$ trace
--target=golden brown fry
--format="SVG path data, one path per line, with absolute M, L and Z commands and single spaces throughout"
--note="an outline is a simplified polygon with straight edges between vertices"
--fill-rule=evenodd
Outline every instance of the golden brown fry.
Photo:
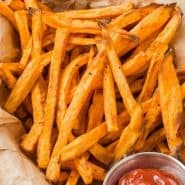
M 124 28 L 130 25 L 138 22 L 139 21 L 154 10 L 159 6 L 155 4 L 151 4 L 151 5 L 141 8 L 129 10 L 121 15 L 117 17 L 110 22 L 109 27 L 118 28 Z
M 139 37 L 140 41 L 141 42 L 148 38 L 149 37 L 158 30 L 167 22 L 170 17 L 172 9 L 170 6 L 164 6 L 160 7 L 151 12 L 151 13 L 139 22 L 130 32 L 130 33 L 135 35 Z M 147 30 L 146 28 L 147 25 Z
M 93 171 L 93 177 L 95 180 L 102 181 L 104 180 L 106 174 L 106 170 L 95 164 L 91 162 L 89 162 L 91 167 Z
M 59 76 L 61 69 L 61 65 L 64 61 L 65 53 L 65 49 L 67 41 L 69 34 L 69 30 L 67 29 L 59 29 L 56 31 L 55 44 L 52 56 L 51 61 L 49 76 L 49 80 L 48 89 L 45 108 L 44 111 L 44 118 L 43 122 L 44 122 L 41 134 L 39 138 L 38 147 L 38 159 L 37 161 L 40 168 L 47 168 L 48 163 L 49 163 L 51 151 L 51 142 L 50 144 L 51 138 L 51 133 L 55 117 L 55 113 L 57 101 L 57 95 L 59 80 Z
M 81 51 L 80 48 L 81 47 L 76 47 L 71 51 L 70 60 L 71 61 L 75 59 L 75 58 L 79 56 Z
M 68 11 L 60 13 L 58 13 L 58 15 L 71 18 L 78 19 L 92 19 L 103 18 L 107 18 L 114 17 L 120 15 L 127 10 L 133 8 L 133 4 L 129 3 L 123 3 L 120 5 L 113 6 L 102 8 L 91 9 L 85 10 L 76 10 Z
M 115 34 L 112 37 L 115 49 L 116 48 L 117 55 L 121 56 L 129 51 L 138 45 L 138 42 L 140 41 L 140 43 L 145 40 L 151 37 L 151 35 L 152 35 L 163 27 L 170 17 L 171 15 L 172 8 L 167 6 L 165 7 L 160 7 L 156 9 L 151 13 L 141 20 L 130 32 L 132 34 L 136 36 L 135 38 L 135 42 L 134 40 L 131 41 L 123 39 L 121 35 Z M 139 38 L 139 40 L 137 39 L 136 38 Z
M 20 0 L 11 0 L 8 5 L 11 6 L 9 7 L 15 11 L 22 10 L 25 8 L 24 2 L 23 2 Z
M 80 178 L 80 177 L 79 173 L 75 170 L 72 170 L 70 173 L 70 174 L 66 183 L 66 185 L 77 185 Z
M 83 45 L 81 46 L 86 45 L 95 45 L 96 44 L 96 40 L 93 38 L 87 38 L 72 36 L 74 37 L 70 37 L 69 39 L 69 43 L 73 45 Z
M 105 54 L 104 49 L 103 47 L 98 53 L 93 62 L 87 69 L 84 74 L 78 86 L 70 105 L 69 106 L 59 128 L 60 128 L 59 136 L 53 151 L 49 165 L 47 169 L 47 177 L 52 181 L 57 181 L 59 175 L 60 169 L 60 164 L 58 163 L 60 156 L 62 148 L 68 143 L 70 133 L 80 112 L 81 108 L 82 108 L 84 103 L 87 99 L 92 89 L 93 85 L 97 78 L 100 72 L 102 71 Z
M 148 59 L 147 55 L 143 52 L 142 51 L 137 54 L 137 55 L 132 58 L 128 60 L 122 65 L 122 69 L 125 75 L 128 76 L 135 75 L 139 74 L 143 72 L 147 69 Z
M 183 116 L 183 99 L 180 85 L 177 78 L 175 69 L 173 65 L 173 58 L 171 54 L 169 54 L 164 60 L 161 71 L 158 78 L 159 87 L 160 103 L 162 113 L 162 117 L 165 130 L 168 144 L 171 152 L 174 156 L 175 155 L 177 151 L 182 144 L 182 139 L 180 135 L 180 130 L 183 125 L 184 121 Z M 170 79 L 169 77 L 170 74 Z
M 158 47 L 159 43 L 165 44 L 168 45 L 172 41 L 177 30 L 179 26 L 181 19 L 180 11 L 177 9 L 174 13 L 173 17 L 171 19 L 165 27 L 157 37 L 150 45 L 146 52 L 145 57 L 142 57 L 142 61 L 141 58 L 141 52 L 140 52 L 133 57 L 135 58 L 131 58 L 122 66 L 126 65 L 125 69 L 126 68 L 128 69 L 128 73 L 133 74 L 131 73 L 132 71 L 133 69 L 133 72 L 142 71 L 142 72 L 146 70 L 149 64 L 149 62 L 154 52 L 158 50 Z M 151 24 L 156 24 L 154 23 L 159 20 L 152 14 L 146 17 L 146 25 L 145 24 L 146 28 L 148 23 L 150 26 L 150 22 L 148 22 L 147 17 L 153 16 L 152 17 L 154 22 Z M 169 18 L 170 13 L 170 9 L 167 7 L 164 12 L 168 13 L 169 15 L 166 15 L 166 17 L 165 22 Z M 158 10 L 154 10 L 153 14 L 155 12 L 156 12 L 157 16 L 160 16 L 161 8 L 156 9 Z M 160 28 L 156 29 L 154 33 L 154 38 L 155 36 L 155 32 L 161 30 L 159 29 Z M 161 24 L 164 25 L 164 24 L 163 20 L 162 22 L 159 23 Z M 142 32 L 138 35 L 137 35 L 138 37 L 141 33 L 142 35 Z M 147 31 L 149 31 L 150 30 L 148 28 Z M 163 7 L 162 7 L 163 10 L 165 8 Z M 153 30 L 151 29 L 150 29 L 151 32 Z M 145 19 L 144 17 L 143 22 Z M 155 23 L 157 24 L 160 22 Z M 149 19 L 150 21 L 152 20 L 150 19 Z M 153 33 L 150 34 L 153 35 Z M 142 23 L 141 26 L 142 28 Z M 146 56 L 147 54 L 147 58 Z
M 90 131 L 80 136 L 73 141 L 62 149 L 60 155 L 61 153 L 61 158 L 60 158 L 62 162 L 65 161 L 73 159 L 79 156 L 85 152 L 101 139 L 107 132 L 107 127 L 106 123 L 103 123 L 98 126 Z
M 140 92 L 141 88 L 142 89 L 144 81 L 144 79 L 139 79 L 137 80 L 136 80 L 130 84 L 130 88 L 133 94 L 136 93 Z
M 33 115 L 33 119 L 34 123 L 31 129 L 27 135 L 26 135 L 22 141 L 21 145 L 24 150 L 32 153 L 35 149 L 35 147 L 38 141 L 38 139 L 42 130 L 43 124 L 44 106 L 45 101 L 46 97 L 46 83 L 42 77 L 40 77 L 38 81 L 34 87 L 32 91 L 32 97 Z
M 24 68 L 22 64 L 18 63 L 13 63 L 7 62 L 9 63 L 0 63 L 0 68 L 5 68 L 11 72 L 11 73 L 16 74 L 21 74 L 22 73 Z
M 105 148 L 99 144 L 98 143 L 96 144 L 89 150 L 92 155 L 99 161 L 105 164 L 106 165 L 110 165 L 108 164 L 112 161 L 113 157 L 113 154 L 110 152 Z
M 105 64 L 104 71 L 103 89 L 104 105 L 104 109 L 105 119 L 108 127 L 108 131 L 111 132 L 117 131 L 118 130 L 117 115 L 116 99 L 114 87 L 114 82 L 111 69 L 109 65 L 110 64 Z
M 20 60 L 20 64 L 24 66 L 25 67 L 29 61 L 30 55 L 31 55 L 32 47 L 32 39 L 31 37 L 27 44 L 25 48 L 23 50 L 22 56 Z
M 13 113 L 17 108 L 23 101 L 27 95 L 28 95 L 36 81 L 39 77 L 44 67 L 49 64 L 51 58 L 52 52 L 48 52 L 35 59 L 32 60 L 26 67 L 21 76 L 20 76 L 11 92 L 9 97 L 6 103 L 5 107 L 7 111 Z
M 58 100 L 57 115 L 57 124 L 59 128 L 62 123 L 64 116 L 67 110 L 68 104 L 68 99 L 70 87 L 72 80 L 74 77 L 74 76 L 80 67 L 86 64 L 87 64 L 88 60 L 88 54 L 84 54 L 79 56 L 72 61 L 70 63 L 65 69 L 63 72 L 63 74 L 61 74 L 59 82 L 59 96 Z
M 140 151 L 141 152 L 146 152 L 150 151 L 155 147 L 157 143 L 163 141 L 165 138 L 165 130 L 162 128 L 158 130 L 153 133 L 146 141 L 143 147 Z
M 1 9 L 0 14 L 5 17 L 6 17 L 15 28 L 17 28 L 16 22 L 14 16 L 14 12 L 6 5 L 7 4 L 2 1 L 0 1 L 0 11 Z
M 132 94 L 125 76 L 121 68 L 121 63 L 117 55 L 107 31 L 105 29 L 103 30 L 104 38 L 107 40 L 106 45 L 106 52 L 112 71 L 114 78 L 120 92 L 123 101 L 125 106 L 128 111 L 129 115 L 131 115 L 132 116 L 129 124 L 123 131 L 121 135 L 120 140 L 116 148 L 114 160 L 119 160 L 122 156 L 128 152 L 131 147 L 133 147 L 133 146 L 139 137 L 141 133 L 142 127 L 142 111 L 141 106 L 137 103 Z M 132 133 L 132 137 L 129 138 L 130 133 Z
M 75 159 L 74 161 L 76 168 L 78 171 L 78 172 L 82 178 L 83 182 L 86 184 L 91 184 L 93 180 L 93 176 L 92 169 L 88 161 L 89 155 L 88 153 L 80 157 Z
M 41 9 L 43 11 L 52 11 L 47 5 L 42 2 L 38 1 L 37 4 L 38 2 L 39 9 Z
M 33 45 L 31 56 L 32 54 L 32 58 L 39 56 L 41 54 L 42 46 L 43 29 L 43 26 L 41 12 L 39 11 L 35 11 L 32 16 L 32 33 Z
M 39 7 L 38 8 L 38 4 L 37 0 L 26 0 L 25 3 L 25 5 L 27 9 L 31 8 L 38 9 Z
M 144 85 L 143 86 L 141 93 L 139 95 L 138 100 L 141 101 L 139 102 L 144 101 L 148 99 L 151 98 L 151 97 L 156 86 L 157 82 L 158 75 L 161 67 L 161 65 L 163 61 L 166 50 L 167 52 L 168 46 L 168 45 L 159 43 L 158 47 L 159 49 L 155 52 L 151 55 L 153 55 L 150 63 L 149 68 L 147 72 L 147 74 Z
M 99 125 L 102 121 L 104 113 L 103 98 L 103 94 L 101 90 L 95 90 L 93 97 L 92 103 L 90 107 L 89 106 L 88 119 L 88 124 L 87 131 L 88 131 L 94 128 Z
M 28 24 L 28 15 L 26 11 L 24 10 L 19 10 L 21 11 L 16 11 L 15 14 L 15 18 L 19 33 L 21 44 L 22 51 L 24 51 L 24 50 L 28 44 L 28 43 L 30 40 L 30 34 Z
M 114 152 L 115 149 L 117 144 L 118 144 L 118 140 L 115 141 L 107 146 L 106 149 L 110 152 Z
M 143 132 L 141 137 L 138 141 L 137 144 L 134 149 L 135 151 L 139 151 L 144 145 L 147 138 L 150 133 L 161 124 L 161 111 L 159 103 L 159 95 L 158 91 L 156 91 L 151 99 L 151 104 L 146 113 L 145 119 L 144 121 L 144 125 Z
M 168 146 L 163 142 L 159 142 L 156 147 L 159 152 L 167 154 L 171 154 L 170 153 Z

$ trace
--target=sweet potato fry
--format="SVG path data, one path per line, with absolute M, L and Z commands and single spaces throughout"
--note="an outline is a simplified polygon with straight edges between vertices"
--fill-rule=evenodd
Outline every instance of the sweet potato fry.
M 73 45 L 83 45 L 81 46 L 86 45 L 95 45 L 96 44 L 96 40 L 94 38 L 90 38 L 76 37 L 70 37 L 69 39 L 69 43 Z
M 0 11 L 1 9 L 0 14 L 7 18 L 14 27 L 17 28 L 16 22 L 14 16 L 14 12 L 10 9 L 12 8 L 10 8 L 2 1 L 0 1 Z
M 133 94 L 136 93 L 140 92 L 141 88 L 142 89 L 144 81 L 144 79 L 139 79 L 137 80 L 136 80 L 130 84 L 130 88 Z
M 161 124 L 161 111 L 159 103 L 159 93 L 160 92 L 156 91 L 151 99 L 151 104 L 146 113 L 144 121 L 144 126 L 142 135 L 138 141 L 137 144 L 134 149 L 135 151 L 139 151 L 144 145 L 147 138 L 150 133 Z
M 63 72 L 63 74 L 61 74 L 59 82 L 59 95 L 57 109 L 57 124 L 59 128 L 62 123 L 64 116 L 67 110 L 68 104 L 68 99 L 70 87 L 71 82 L 74 77 L 74 76 L 80 67 L 86 64 L 87 64 L 88 60 L 88 54 L 84 54 L 79 56 L 78 57 L 71 61 L 71 63 L 67 66 Z
M 105 148 L 99 144 L 98 143 L 96 144 L 89 150 L 92 155 L 99 161 L 103 163 L 108 166 L 110 162 L 111 162 L 113 158 L 113 154 L 110 152 Z
M 101 90 L 95 90 L 93 97 L 92 103 L 89 109 L 88 116 L 88 124 L 87 131 L 88 131 L 94 128 L 99 125 L 102 121 L 104 113 L 103 99 L 103 95 Z
M 102 181 L 104 180 L 106 174 L 106 170 L 95 164 L 91 162 L 89 162 L 91 167 L 93 171 L 93 177 L 95 180 Z
M 42 46 L 43 29 L 43 26 L 41 12 L 39 11 L 35 11 L 32 16 L 32 33 L 33 45 L 31 56 L 32 54 L 32 58 L 39 56 L 41 54 Z
M 9 5 L 9 7 L 15 11 L 22 10 L 26 7 L 25 6 L 24 2 L 23 2 L 20 0 L 11 0 L 8 5 Z
M 140 43 L 148 38 L 152 37 L 150 36 L 152 35 L 163 27 L 170 17 L 171 15 L 172 8 L 167 6 L 165 7 L 160 7 L 156 9 L 144 18 L 132 29 L 131 29 L 130 33 L 136 36 L 136 38 L 139 38 Z M 135 39 L 135 42 L 129 42 L 125 43 L 126 41 L 121 38 L 121 35 L 114 35 L 116 36 L 112 37 L 115 49 L 116 48 L 117 55 L 121 56 L 126 53 L 132 49 L 137 46 L 138 42 L 139 41 Z M 144 31 L 142 30 L 148 30 L 146 31 L 142 32 Z M 125 44 L 122 43 L 124 42 Z
M 156 86 L 157 82 L 158 75 L 161 67 L 161 65 L 163 61 L 166 50 L 167 52 L 168 46 L 169 45 L 163 44 L 159 44 L 158 47 L 159 48 L 158 51 L 154 52 L 150 63 L 149 68 L 147 72 L 147 74 L 144 85 L 143 86 L 142 90 L 138 98 L 139 102 L 144 101 L 150 98 L 152 98 L 151 97 Z
M 172 8 L 169 6 L 163 6 L 158 8 L 153 11 L 139 22 L 130 32 L 130 33 L 135 35 L 139 37 L 140 41 L 141 42 L 145 40 L 145 39 L 149 37 L 158 30 L 167 22 L 171 15 Z M 146 27 L 147 25 L 147 29 L 145 29 Z M 144 30 L 146 31 L 143 31 Z
M 159 152 L 167 154 L 171 154 L 170 153 L 168 146 L 163 142 L 159 142 L 156 147 Z
M 32 60 L 26 67 L 21 76 L 20 76 L 11 92 L 9 97 L 6 103 L 5 108 L 8 112 L 13 113 L 17 108 L 23 101 L 27 95 L 28 95 L 36 81 L 39 77 L 44 67 L 49 64 L 51 58 L 52 52 L 47 52 L 49 53 L 44 54 L 37 58 Z
M 60 13 L 58 13 L 58 15 L 71 18 L 78 19 L 92 19 L 103 18 L 107 18 L 114 17 L 120 15 L 125 12 L 125 11 L 130 9 L 133 8 L 133 4 L 129 3 L 122 3 L 122 4 L 114 6 L 107 7 L 103 8 L 90 9 L 86 10 L 76 10 L 68 11 Z
M 24 150 L 32 153 L 35 149 L 35 147 L 39 137 L 42 130 L 43 124 L 44 106 L 46 95 L 46 83 L 42 77 L 40 77 L 38 81 L 34 87 L 32 91 L 32 97 L 33 115 L 33 119 L 34 123 L 29 132 L 24 138 L 22 141 L 21 145 Z
M 23 50 L 22 56 L 19 63 L 25 67 L 28 63 L 29 61 L 30 55 L 31 57 L 32 45 L 32 39 L 31 37 L 27 44 L 25 48 Z
M 61 123 L 60 129 L 59 136 L 53 151 L 49 165 L 47 169 L 47 177 L 52 181 L 57 181 L 59 174 L 60 169 L 60 165 L 58 162 L 60 158 L 60 154 L 62 149 L 68 142 L 69 136 L 72 129 L 75 123 L 76 118 L 77 118 L 84 103 L 87 99 L 92 89 L 93 85 L 96 80 L 97 77 L 102 70 L 105 54 L 104 48 L 102 48 L 98 53 L 93 62 L 87 69 L 84 74 L 78 86 L 74 96 L 67 110 L 62 122 Z
M 26 0 L 25 3 L 26 8 L 29 9 L 29 8 L 38 9 L 39 7 L 37 1 L 38 0 Z
M 5 68 L 11 72 L 13 74 L 18 74 L 18 75 L 22 73 L 24 68 L 23 65 L 22 65 L 18 63 L 13 63 L 7 62 L 9 63 L 0 63 L 0 68 Z
M 122 97 L 122 99 L 127 110 L 131 118 L 129 125 L 124 129 L 121 135 L 120 140 L 116 148 L 115 152 L 115 156 L 114 160 L 119 160 L 122 156 L 128 152 L 131 147 L 135 144 L 141 133 L 142 127 L 142 111 L 141 106 L 137 103 L 132 94 L 125 76 L 121 68 L 121 63 L 119 59 L 113 46 L 112 41 L 108 34 L 108 33 L 105 29 L 103 31 L 103 35 L 107 42 L 106 43 L 106 51 L 107 57 L 111 67 L 114 78 L 119 90 Z M 130 133 L 132 133 L 132 137 L 128 140 Z
M 107 128 L 106 123 L 103 123 L 98 126 L 90 131 L 84 134 L 77 138 L 69 144 L 62 149 L 60 155 L 61 153 L 61 158 L 60 158 L 62 162 L 65 161 L 73 159 L 79 156 L 83 153 L 85 152 L 95 144 L 101 138 L 107 133 Z
M 159 6 L 155 4 L 151 4 L 151 5 L 141 8 L 128 10 L 128 11 L 119 16 L 112 20 L 110 24 L 109 23 L 109 27 L 114 28 L 124 28 L 128 26 L 138 22 L 139 21 L 144 17 L 150 13 L 158 7 Z
M 74 161 L 76 168 L 78 171 L 78 172 L 82 178 L 83 182 L 86 184 L 91 184 L 93 181 L 93 174 L 92 169 L 88 161 L 89 155 L 88 153 L 80 157 L 75 159 Z
M 148 65 L 145 64 L 148 64 L 148 59 L 147 55 L 143 52 L 142 51 L 140 52 L 134 57 L 128 60 L 124 63 L 123 62 L 122 69 L 123 71 L 126 76 L 136 75 L 141 73 L 145 71 L 146 70 Z
M 16 11 L 15 14 L 15 18 L 19 33 L 21 44 L 22 51 L 24 51 L 24 50 L 28 44 L 28 43 L 30 40 L 30 34 L 28 24 L 28 15 L 26 11 L 24 10 L 19 10 L 21 11 Z
M 41 134 L 39 138 L 38 147 L 38 161 L 37 161 L 40 168 L 47 168 L 48 163 L 49 163 L 51 151 L 51 133 L 55 117 L 55 113 L 57 101 L 57 95 L 59 80 L 59 74 L 61 69 L 61 65 L 64 61 L 65 53 L 65 49 L 67 42 L 67 41 L 69 34 L 69 30 L 67 29 L 59 29 L 56 31 L 55 44 L 52 56 L 51 61 L 49 76 L 48 92 L 47 94 L 46 103 L 44 111 L 44 115 L 43 126 Z
M 183 115 L 183 99 L 180 84 L 179 84 L 173 64 L 173 58 L 171 54 L 169 54 L 164 60 L 161 71 L 158 78 L 159 87 L 160 103 L 162 113 L 162 117 L 168 144 L 171 152 L 174 156 L 175 155 L 177 151 L 182 144 L 182 139 L 180 133 L 180 129 L 182 126 L 184 122 Z M 169 77 L 170 74 L 170 79 Z
M 117 115 L 116 99 L 114 87 L 114 82 L 111 69 L 109 65 L 110 64 L 105 64 L 104 71 L 103 89 L 104 104 L 104 108 L 105 118 L 108 128 L 109 133 L 110 132 L 113 132 L 118 130 Z
M 66 183 L 66 185 L 77 185 L 80 178 L 80 177 L 79 173 L 75 170 L 72 170 L 70 173 L 70 174 Z
M 165 138 L 165 130 L 162 128 L 158 130 L 153 133 L 146 141 L 143 147 L 140 151 L 141 152 L 146 152 L 150 151 L 155 147 L 157 143 L 163 141 Z

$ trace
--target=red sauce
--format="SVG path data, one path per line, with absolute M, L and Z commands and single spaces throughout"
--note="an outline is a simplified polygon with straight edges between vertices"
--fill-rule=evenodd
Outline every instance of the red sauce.
M 120 179 L 119 184 L 120 185 L 180 185 L 177 180 L 174 176 L 168 173 L 161 170 L 155 169 L 136 169 L 126 174 Z

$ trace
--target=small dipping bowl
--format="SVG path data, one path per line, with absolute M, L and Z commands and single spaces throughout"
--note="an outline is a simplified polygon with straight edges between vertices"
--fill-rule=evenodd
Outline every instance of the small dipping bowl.
M 113 166 L 107 174 L 104 180 L 103 185 L 118 185 L 118 183 L 122 176 L 127 173 L 133 170 L 138 169 L 159 169 L 164 171 L 174 176 L 178 181 L 180 185 L 185 185 L 185 167 L 181 162 L 174 158 L 168 155 L 155 152 L 143 152 L 145 153 L 140 153 L 132 155 L 129 156 L 121 160 Z

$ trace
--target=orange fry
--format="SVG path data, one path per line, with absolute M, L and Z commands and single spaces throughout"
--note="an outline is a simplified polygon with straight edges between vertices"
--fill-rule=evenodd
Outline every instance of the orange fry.
M 104 108 L 105 118 L 108 128 L 109 133 L 110 132 L 113 132 L 118 130 L 117 115 L 116 99 L 114 86 L 114 82 L 111 69 L 109 65 L 110 64 L 105 64 L 104 71 L 103 89 L 104 104 Z
M 60 168 L 60 164 L 58 163 L 60 156 L 61 151 L 64 146 L 68 143 L 70 133 L 73 127 L 83 105 L 87 99 L 92 89 L 93 85 L 97 78 L 100 72 L 102 71 L 105 53 L 103 47 L 98 53 L 93 62 L 87 69 L 84 74 L 76 90 L 73 98 L 67 110 L 62 122 L 61 122 L 59 135 L 53 151 L 49 165 L 47 169 L 47 178 L 53 181 L 57 181 L 57 180 L 59 176 Z
M 162 113 L 162 117 L 166 135 L 168 144 L 171 152 L 174 156 L 175 155 L 177 151 L 182 144 L 182 140 L 180 130 L 183 126 L 184 122 L 183 115 L 183 100 L 181 88 L 177 78 L 175 69 L 173 65 L 173 58 L 171 54 L 169 54 L 164 60 L 161 71 L 158 78 L 159 87 L 160 103 Z M 170 79 L 169 77 L 170 74 Z
M 51 133 L 55 117 L 55 113 L 57 101 L 57 95 L 59 80 L 59 75 L 61 67 L 61 65 L 64 61 L 65 53 L 65 49 L 67 41 L 69 34 L 69 30 L 67 29 L 59 29 L 56 31 L 55 44 L 52 56 L 51 61 L 49 76 L 49 80 L 48 89 L 45 108 L 44 112 L 44 116 L 42 132 L 41 133 L 38 144 L 38 161 L 37 161 L 40 168 L 47 168 L 48 163 L 49 163 L 51 151 Z
M 92 19 L 103 18 L 107 18 L 114 17 L 120 15 L 127 10 L 128 10 L 134 7 L 133 6 L 131 3 L 122 3 L 122 4 L 114 6 L 107 7 L 103 8 L 90 9 L 86 10 L 76 10 L 68 11 L 60 13 L 58 13 L 58 15 L 71 18 L 78 19 Z
M 25 98 L 29 93 L 34 85 L 36 81 L 39 77 L 44 67 L 49 64 L 51 58 L 52 52 L 48 52 L 48 53 L 41 55 L 41 56 L 34 59 L 27 65 L 21 76 L 20 76 L 11 92 L 9 97 L 6 103 L 5 108 L 8 112 L 12 113 L 16 111 L 17 107 L 22 103 Z M 19 95 L 21 96 L 18 96 Z

